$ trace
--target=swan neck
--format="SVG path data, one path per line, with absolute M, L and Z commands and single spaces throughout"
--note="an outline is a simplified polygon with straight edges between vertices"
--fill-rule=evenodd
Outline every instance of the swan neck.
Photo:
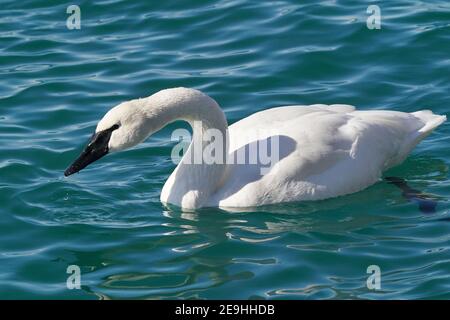
M 208 96 L 196 90 L 177 88 L 171 90 L 170 94 L 157 94 L 151 97 L 153 106 L 157 103 L 165 110 L 160 116 L 165 124 L 178 120 L 185 120 L 191 125 L 193 133 L 192 142 L 175 170 L 166 182 L 160 197 L 163 202 L 175 204 L 183 208 L 195 209 L 204 206 L 211 194 L 215 192 L 222 182 L 225 174 L 226 158 L 228 153 L 227 132 L 228 127 L 225 115 L 216 102 Z M 210 142 L 207 138 L 211 133 L 215 136 L 220 135 L 223 141 L 219 145 L 221 157 L 216 158 L 217 162 L 204 162 L 205 150 Z M 200 156 L 200 162 L 195 160 Z
M 179 120 L 187 121 L 195 131 L 194 123 L 201 122 L 203 130 L 212 129 L 219 129 L 222 133 L 226 131 L 228 126 L 225 115 L 215 100 L 203 93 L 197 90 L 184 88 L 175 88 L 163 90 L 149 97 L 145 104 L 151 107 L 147 110 L 149 118 L 155 118 L 156 113 L 162 127 L 169 123 Z

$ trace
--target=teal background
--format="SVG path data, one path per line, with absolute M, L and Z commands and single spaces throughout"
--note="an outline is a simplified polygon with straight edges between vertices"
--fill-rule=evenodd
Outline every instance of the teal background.
M 2 0 L 0 14 L 0 298 L 101 299 L 168 299 L 177 298 L 224 299 L 354 299 L 450 299 L 449 145 L 450 124 L 445 123 L 419 145 L 404 163 L 387 173 L 407 179 L 410 186 L 439 198 L 436 214 L 425 214 L 402 196 L 399 189 L 382 181 L 357 194 L 319 202 L 284 204 L 232 213 L 207 208 L 191 214 L 165 208 L 159 202 L 159 192 L 174 166 L 170 159 L 170 133 L 180 124 L 173 124 L 134 149 L 108 156 L 77 175 L 65 178 L 62 172 L 77 155 L 105 112 L 122 101 L 147 96 L 163 88 L 185 86 L 200 89 L 217 100 L 231 123 L 262 109 L 286 104 L 347 103 L 362 109 L 389 109 L 410 112 L 427 108 L 449 117 L 450 97 L 450 5 L 448 1 L 393 0 L 389 1 L 113 1 L 24 1 Z M 366 268 L 373 263 L 380 266 L 382 274 L 380 292 L 366 289 Z M 382 30 L 369 30 L 366 26 L 368 4 L 378 4 L 382 12 Z M 82 290 L 66 289 L 67 266 L 77 264 L 82 270 Z M 81 30 L 66 29 L 66 8 L 73 3 L 81 6 Z

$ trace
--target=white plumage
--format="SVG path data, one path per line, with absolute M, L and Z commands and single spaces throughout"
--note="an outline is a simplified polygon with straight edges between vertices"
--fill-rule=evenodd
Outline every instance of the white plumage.
M 231 125 L 228 129 L 225 116 L 215 101 L 199 91 L 185 88 L 175 88 L 161 91 L 147 98 L 125 102 L 110 110 L 98 124 L 97 131 L 104 130 L 117 123 L 121 126 L 112 133 L 109 145 L 110 151 L 118 151 L 135 145 L 170 122 L 181 119 L 191 122 L 202 120 L 202 130 L 194 130 L 193 138 L 212 127 L 229 136 L 229 148 L 224 152 L 233 157 L 236 151 L 253 144 L 256 132 L 260 141 L 277 137 L 279 144 L 279 159 L 265 175 L 260 170 L 268 165 L 262 163 L 250 164 L 187 164 L 182 161 L 167 180 L 161 194 L 161 201 L 189 209 L 208 206 L 231 207 L 249 207 L 284 202 L 325 199 L 359 191 L 375 183 L 386 169 L 402 162 L 413 148 L 434 129 L 446 120 L 445 116 L 434 115 L 430 110 L 409 113 L 390 111 L 358 111 L 350 105 L 322 105 L 278 107 L 258 112 Z

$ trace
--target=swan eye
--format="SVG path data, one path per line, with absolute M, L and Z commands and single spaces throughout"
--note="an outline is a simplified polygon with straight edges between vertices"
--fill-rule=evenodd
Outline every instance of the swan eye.
M 108 129 L 103 130 L 95 133 L 90 137 L 88 144 L 86 148 L 87 150 L 91 150 L 93 146 L 93 145 L 105 143 L 105 139 L 109 141 L 112 131 L 116 130 L 120 127 L 119 124 L 114 124 L 113 126 Z

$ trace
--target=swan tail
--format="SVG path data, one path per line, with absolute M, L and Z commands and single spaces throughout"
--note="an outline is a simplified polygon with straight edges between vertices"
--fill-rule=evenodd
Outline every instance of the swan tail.
M 389 168 L 403 162 L 408 155 L 416 146 L 419 143 L 429 135 L 433 130 L 446 121 L 446 116 L 433 114 L 431 110 L 423 110 L 411 113 L 411 115 L 415 118 L 413 122 L 410 122 L 411 127 L 410 128 L 411 132 L 406 137 L 395 156 L 386 164 L 386 168 Z
M 411 113 L 415 118 L 417 118 L 424 125 L 418 129 L 414 130 L 410 136 L 409 143 L 405 144 L 406 150 L 405 150 L 408 154 L 413 148 L 430 134 L 436 128 L 443 123 L 447 119 L 445 115 L 438 115 L 434 114 L 431 110 L 423 110 Z
M 422 110 L 415 112 L 411 113 L 412 115 L 421 120 L 424 124 L 424 126 L 418 130 L 419 137 L 422 139 L 429 135 L 433 130 L 443 123 L 447 119 L 445 115 L 438 115 L 434 114 L 431 110 Z

